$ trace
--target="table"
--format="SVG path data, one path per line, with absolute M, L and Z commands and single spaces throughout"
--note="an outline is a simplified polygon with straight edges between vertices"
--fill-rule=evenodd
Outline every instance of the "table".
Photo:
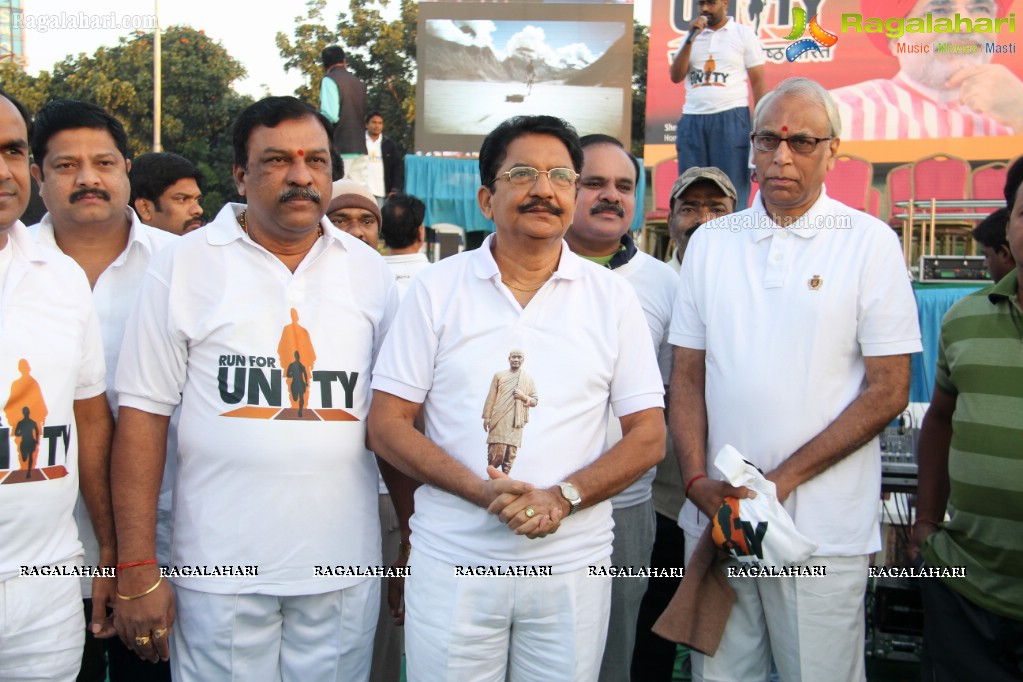
M 949 308 L 961 298 L 990 284 L 927 284 L 913 283 L 921 332 L 923 352 L 911 355 L 911 379 L 910 402 L 918 402 L 929 403 L 932 396 L 939 339 L 942 318 Z
M 448 223 L 463 227 L 467 231 L 494 232 L 494 223 L 482 216 L 477 201 L 477 192 L 480 186 L 478 158 L 423 156 L 409 154 L 405 158 L 406 191 L 423 200 L 427 207 L 425 223 L 429 226 L 440 223 Z M 631 229 L 636 231 L 642 228 L 645 191 L 645 173 L 641 172 L 636 191 L 637 202 L 636 213 Z M 642 171 L 644 160 L 638 159 Z
M 913 226 L 916 214 L 922 217 L 919 221 L 929 226 L 927 232 L 921 236 L 921 255 L 935 255 L 935 228 L 938 223 L 952 224 L 982 220 L 990 215 L 994 210 L 1006 206 L 1005 201 L 1001 199 L 980 199 L 946 200 L 931 199 L 929 200 L 910 200 L 894 202 L 896 207 L 909 209 L 904 213 L 895 214 L 892 219 L 901 220 L 903 225 L 902 237 L 904 256 L 907 266 L 911 265 L 911 249 Z M 955 213 L 942 213 L 941 209 L 992 209 L 987 211 L 982 210 L 966 211 Z M 915 208 L 926 209 L 920 213 L 915 213 Z M 924 253 L 925 245 L 929 245 L 929 249 Z

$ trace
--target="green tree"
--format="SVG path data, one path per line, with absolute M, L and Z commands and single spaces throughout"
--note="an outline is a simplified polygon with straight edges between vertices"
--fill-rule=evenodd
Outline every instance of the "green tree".
M 649 43 L 649 28 L 634 20 L 633 65 L 632 88 L 633 92 L 632 103 L 632 113 L 631 150 L 634 155 L 642 157 L 645 138 L 645 119 L 647 76 L 647 67 Z
M 0 65 L 0 85 L 3 89 L 16 98 L 31 112 L 35 111 L 47 101 L 51 78 L 49 73 L 44 71 L 37 77 L 30 76 L 22 70 L 21 66 L 12 61 L 2 61 Z
M 189 26 L 171 26 L 163 31 L 161 40 L 162 72 L 161 143 L 164 149 L 181 154 L 196 163 L 205 175 L 204 209 L 210 217 L 236 195 L 232 175 L 231 126 L 238 113 L 252 101 L 233 92 L 232 83 L 245 75 L 245 68 L 225 51 L 222 45 Z M 44 71 L 35 79 L 0 67 L 0 80 L 33 111 L 50 99 L 67 98 L 91 101 L 103 107 L 121 121 L 128 133 L 130 151 L 133 156 L 152 150 L 153 126 L 153 34 L 138 31 L 133 36 L 122 38 L 117 46 L 98 48 L 93 55 L 69 56 L 53 66 L 52 74 Z
M 351 15 L 339 12 L 335 28 L 331 31 L 323 15 L 326 0 L 308 0 L 306 15 L 296 17 L 292 41 L 283 33 L 277 33 L 276 42 L 286 70 L 296 69 L 304 75 L 304 82 L 294 93 L 315 106 L 319 106 L 319 87 L 323 74 L 319 53 L 330 44 L 339 44 L 345 49 L 349 69 L 367 85 L 367 110 L 380 110 L 386 123 L 385 134 L 393 139 L 406 150 L 413 149 L 413 125 L 415 114 L 416 42 L 417 4 L 412 0 L 400 0 L 398 19 L 387 21 L 381 11 L 391 5 L 388 0 L 350 0 Z

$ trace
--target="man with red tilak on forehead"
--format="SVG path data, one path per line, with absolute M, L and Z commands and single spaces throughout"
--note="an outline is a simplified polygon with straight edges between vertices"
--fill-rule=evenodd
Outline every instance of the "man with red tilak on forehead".
M 115 621 L 123 642 L 148 661 L 170 658 L 174 680 L 368 680 L 381 587 L 372 568 L 380 564 L 377 464 L 365 445 L 371 366 L 398 302 L 392 274 L 376 252 L 324 219 L 337 160 L 332 152 L 327 119 L 294 97 L 268 97 L 244 109 L 233 126 L 234 181 L 246 204 L 228 203 L 206 228 L 183 236 L 153 259 L 126 330 L 116 381 L 120 408 L 111 475 L 119 561 Z M 155 561 L 155 509 L 163 465 L 168 417 L 179 402 L 181 407 L 170 566 L 162 573 Z
M 675 350 L 671 380 L 670 424 L 687 500 L 680 513 L 689 568 L 701 536 L 727 497 L 754 497 L 755 492 L 729 485 L 712 461 L 725 444 L 733 446 L 771 482 L 797 530 L 818 546 L 801 568 L 814 568 L 813 577 L 726 577 L 736 596 L 714 655 L 692 652 L 694 681 L 745 682 L 768 679 L 772 658 L 782 680 L 862 682 L 864 678 L 864 600 L 869 555 L 881 549 L 878 515 L 881 473 L 878 433 L 906 407 L 909 392 L 910 354 L 921 349 L 915 304 L 895 233 L 885 224 L 828 197 L 823 184 L 838 155 L 840 122 L 828 92 L 814 81 L 798 78 L 785 80 L 761 100 L 754 113 L 751 141 L 760 190 L 751 208 L 708 222 L 693 235 L 683 259 L 669 339 Z
M 994 54 L 985 47 L 998 41 L 1000 33 L 973 32 L 969 33 L 907 32 L 899 38 L 890 38 L 884 33 L 866 33 L 877 49 L 897 57 L 900 68 L 894 78 L 870 80 L 834 90 L 832 94 L 843 122 L 842 140 L 908 139 L 1010 135 L 1023 131 L 1023 82 L 1004 65 L 991 63 Z M 929 13 L 933 22 L 943 18 L 955 23 L 958 15 L 964 25 L 968 18 L 971 28 L 978 20 L 987 19 L 993 27 L 996 19 L 1007 16 L 1012 0 L 861 0 L 861 11 L 864 22 L 873 17 L 883 18 L 887 24 L 892 18 L 925 19 Z

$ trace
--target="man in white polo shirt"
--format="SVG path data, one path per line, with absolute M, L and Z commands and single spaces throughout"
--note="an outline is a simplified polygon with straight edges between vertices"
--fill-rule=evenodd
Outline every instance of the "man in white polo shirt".
M 127 330 L 117 376 L 120 411 L 112 471 L 120 562 L 140 566 L 118 576 L 117 626 L 122 639 L 147 659 L 168 658 L 168 633 L 173 626 L 171 667 L 176 680 L 273 679 L 275 675 L 287 680 L 368 679 L 380 584 L 370 569 L 380 563 L 376 462 L 364 445 L 371 365 L 398 302 L 393 280 L 382 259 L 367 246 L 324 220 L 335 166 L 326 118 L 293 97 L 268 97 L 241 112 L 233 130 L 235 184 L 248 205 L 228 204 L 205 229 L 186 235 L 154 259 Z M 161 474 L 168 417 L 178 403 L 182 404 L 171 567 L 172 590 L 153 565 L 155 500 Z M 282 356 L 301 366 L 308 380 L 299 407 L 292 407 Z
M 754 107 L 765 93 L 763 50 L 753 30 L 727 16 L 728 0 L 698 0 L 700 15 L 694 19 L 682 45 L 670 65 L 670 76 L 673 83 L 685 82 L 686 94 L 682 115 L 676 133 L 679 173 L 692 166 L 714 166 L 722 170 L 731 180 L 738 192 L 737 206 L 746 207 L 751 189 L 748 132 L 750 127 L 749 108 L 750 86 Z
M 639 170 L 638 163 L 616 138 L 594 133 L 581 139 L 584 157 L 575 214 L 565 238 L 573 252 L 621 275 L 632 285 L 640 301 L 649 328 L 663 383 L 667 385 L 670 374 L 671 352 L 668 335 L 678 276 L 665 264 L 638 250 L 629 232 L 635 212 L 635 191 Z M 651 468 L 637 481 L 612 499 L 614 528 L 613 550 L 611 560 L 613 566 L 649 567 L 654 538 L 654 516 L 651 487 L 657 468 Z M 613 581 L 608 633 L 600 673 L 601 681 L 628 680 L 640 603 L 647 586 L 647 577 L 616 577 Z M 619 421 L 613 417 L 608 424 L 608 444 L 613 445 L 622 437 Z
M 817 82 L 790 78 L 762 99 L 755 112 L 752 142 L 761 190 L 752 208 L 707 223 L 694 234 L 683 262 L 669 341 L 676 347 L 671 387 L 671 428 L 688 499 L 679 517 L 690 555 L 709 517 L 720 508 L 724 496 L 748 497 L 750 491 L 727 486 L 711 462 L 723 445 L 732 445 L 776 484 L 779 497 L 801 533 L 819 546 L 806 564 L 826 567 L 826 578 L 729 578 L 737 597 L 715 656 L 693 655 L 694 680 L 768 679 L 772 655 L 782 680 L 864 680 L 864 598 L 869 554 L 879 550 L 880 451 L 876 435 L 907 405 L 909 385 L 909 354 L 921 350 L 915 303 L 897 239 L 888 225 L 828 198 L 822 185 L 838 151 L 840 123 L 833 100 Z
M 116 561 L 108 482 L 112 419 L 104 394 L 104 367 L 102 339 L 87 279 L 78 266 L 63 254 L 33 241 L 19 218 L 28 204 L 31 190 L 29 164 L 29 114 L 21 104 L 0 90 L 0 318 L 0 539 L 0 679 L 7 681 L 38 680 L 73 681 L 79 672 L 86 630 L 79 578 L 72 573 L 82 565 L 83 552 L 73 512 L 80 488 L 94 523 L 99 547 L 98 564 L 109 568 Z M 105 611 L 113 599 L 113 580 L 97 578 L 93 593 L 97 607 L 91 615 L 90 632 L 108 637 L 114 633 Z
M 406 650 L 410 680 L 457 679 L 475 680 L 596 679 L 607 627 L 611 583 L 606 570 L 612 542 L 611 497 L 626 488 L 663 457 L 663 387 L 641 309 L 631 286 L 623 279 L 574 255 L 562 240 L 574 213 L 582 151 L 573 128 L 550 116 L 522 116 L 504 122 L 488 135 L 480 150 L 481 181 L 478 198 L 483 215 L 494 220 L 497 231 L 478 249 L 443 261 L 417 275 L 387 338 L 374 374 L 370 443 L 376 453 L 424 484 L 416 490 L 406 612 Z M 525 356 L 537 398 L 529 397 L 528 429 L 507 476 L 487 464 L 487 432 L 473 416 L 481 416 L 494 373 L 507 369 L 513 349 Z M 605 444 L 609 409 L 621 420 L 624 437 L 609 450 Z M 421 406 L 425 420 L 425 436 L 413 427 Z
M 32 142 L 34 162 L 31 168 L 48 211 L 29 231 L 38 242 L 60 250 L 75 260 L 86 274 L 93 289 L 103 342 L 106 367 L 107 399 L 116 418 L 117 408 L 114 378 L 126 322 L 153 254 L 176 240 L 173 234 L 143 224 L 128 204 L 129 194 L 127 134 L 119 121 L 96 104 L 72 100 L 54 100 L 44 105 L 35 115 Z M 105 643 L 89 637 L 86 645 L 79 682 L 103 682 L 108 676 L 112 682 L 140 679 L 170 681 L 170 670 L 166 663 L 151 664 L 141 660 L 114 638 Z M 169 455 L 158 505 L 158 557 L 165 565 L 170 559 L 170 514 L 176 443 L 172 428 L 168 448 Z M 98 564 L 100 551 L 82 499 L 75 508 L 87 565 Z M 92 607 L 91 580 L 83 578 L 82 587 L 87 613 Z

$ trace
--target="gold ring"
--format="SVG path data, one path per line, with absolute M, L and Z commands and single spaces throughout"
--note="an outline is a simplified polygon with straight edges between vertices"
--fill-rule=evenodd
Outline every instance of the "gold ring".
M 135 642 L 136 646 L 144 646 L 150 643 L 151 639 L 149 636 L 139 636 L 135 638 Z
M 152 639 L 160 639 L 164 637 L 167 632 L 167 628 L 157 628 L 152 631 Z
M 531 518 L 535 515 L 535 511 L 531 508 L 527 508 L 525 511 L 525 515 L 527 518 Z

